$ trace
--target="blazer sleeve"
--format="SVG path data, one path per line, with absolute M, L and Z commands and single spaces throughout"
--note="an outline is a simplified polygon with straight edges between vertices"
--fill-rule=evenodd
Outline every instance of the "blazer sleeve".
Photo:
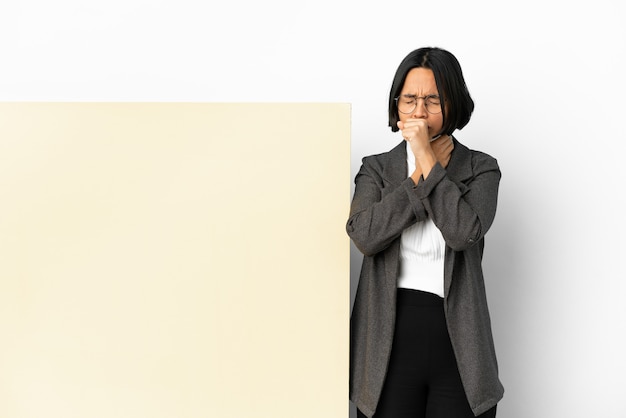
M 471 161 L 471 177 L 457 183 L 449 178 L 444 168 L 439 163 L 434 167 L 426 179 L 421 179 L 413 189 L 412 199 L 420 201 L 428 214 L 441 232 L 447 245 L 456 251 L 462 251 L 481 241 L 493 223 L 496 212 L 498 190 L 501 174 L 497 161 L 493 157 L 473 150 Z
M 355 178 L 355 190 L 346 227 L 347 232 L 357 248 L 366 256 L 372 256 L 384 250 L 396 239 L 400 236 L 403 230 L 419 221 L 426 219 L 427 215 L 425 208 L 420 199 L 411 199 L 410 195 L 415 193 L 413 181 L 408 177 L 399 184 L 394 184 L 384 176 L 383 165 L 379 156 L 371 156 L 363 159 L 361 167 Z

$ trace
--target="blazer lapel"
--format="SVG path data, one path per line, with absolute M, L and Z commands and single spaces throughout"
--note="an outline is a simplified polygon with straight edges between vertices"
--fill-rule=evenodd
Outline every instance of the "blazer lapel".
M 454 146 L 450 161 L 446 169 L 448 175 L 457 185 L 465 187 L 463 183 L 472 178 L 473 174 L 471 164 L 471 151 L 465 146 L 459 142 L 453 136 Z
M 473 177 L 471 158 L 471 151 L 465 146 L 453 138 L 454 143 L 454 147 L 450 161 L 446 169 L 448 176 L 459 188 L 463 195 L 468 189 L 465 183 Z M 452 275 L 454 268 L 456 256 L 456 252 L 452 250 L 449 246 L 446 245 L 444 265 L 444 297 L 446 301 L 445 305 L 447 310 L 447 300 L 452 280 Z
M 387 160 L 385 163 L 382 174 L 383 179 L 396 186 L 400 185 L 407 177 L 407 162 L 406 141 L 403 141 L 391 150 L 389 151 Z
M 404 140 L 386 154 L 386 161 L 384 161 L 381 176 L 383 180 L 384 188 L 382 191 L 383 195 L 399 187 L 402 182 L 407 179 L 407 165 L 406 142 Z M 388 300 L 395 302 L 397 286 L 397 281 L 400 259 L 400 238 L 391 243 L 384 254 L 386 279 L 385 284 Z

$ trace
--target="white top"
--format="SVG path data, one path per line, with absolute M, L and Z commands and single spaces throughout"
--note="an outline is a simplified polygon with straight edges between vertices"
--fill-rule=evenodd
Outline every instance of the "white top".
M 417 223 L 405 229 L 401 236 L 400 259 L 400 271 L 398 281 L 398 287 L 418 290 L 433 293 L 443 297 L 444 293 L 443 279 L 444 273 L 445 242 L 441 233 L 430 218 Z M 408 169 L 407 178 L 415 171 L 415 158 L 407 141 L 407 163 Z

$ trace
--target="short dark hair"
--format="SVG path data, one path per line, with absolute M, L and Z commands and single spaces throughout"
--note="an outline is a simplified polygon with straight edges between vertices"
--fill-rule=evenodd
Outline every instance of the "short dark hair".
M 391 88 L 389 98 L 389 125 L 394 133 L 398 131 L 397 123 L 399 119 L 397 106 L 395 98 L 399 96 L 403 87 L 407 74 L 414 68 L 426 68 L 433 71 L 439 96 L 443 98 L 448 106 L 443 106 L 443 127 L 441 133 L 450 135 L 457 129 L 462 129 L 469 121 L 474 108 L 474 103 L 467 88 L 459 62 L 454 55 L 443 49 L 435 47 L 424 47 L 413 51 L 406 56 L 400 64 L 396 72 Z

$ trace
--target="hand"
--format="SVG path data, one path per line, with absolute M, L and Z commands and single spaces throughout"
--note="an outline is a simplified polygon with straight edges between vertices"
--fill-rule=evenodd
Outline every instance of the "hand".
M 427 150 L 430 146 L 430 135 L 427 122 L 422 119 L 410 119 L 405 122 L 398 121 L 397 125 L 401 132 L 404 139 L 409 142 L 414 153 L 416 155 L 420 154 Z
M 454 144 L 451 136 L 447 135 L 443 135 L 438 138 L 430 143 L 438 162 L 445 168 L 448 164 L 451 157 L 451 153 L 454 148 Z
M 411 119 L 404 122 L 398 122 L 398 126 L 405 140 L 409 142 L 416 161 L 416 171 L 410 175 L 415 183 L 418 183 L 420 176 L 427 177 L 435 163 L 438 162 L 445 168 L 449 163 L 454 146 L 451 135 L 442 135 L 431 142 L 431 138 L 426 121 L 419 119 Z

